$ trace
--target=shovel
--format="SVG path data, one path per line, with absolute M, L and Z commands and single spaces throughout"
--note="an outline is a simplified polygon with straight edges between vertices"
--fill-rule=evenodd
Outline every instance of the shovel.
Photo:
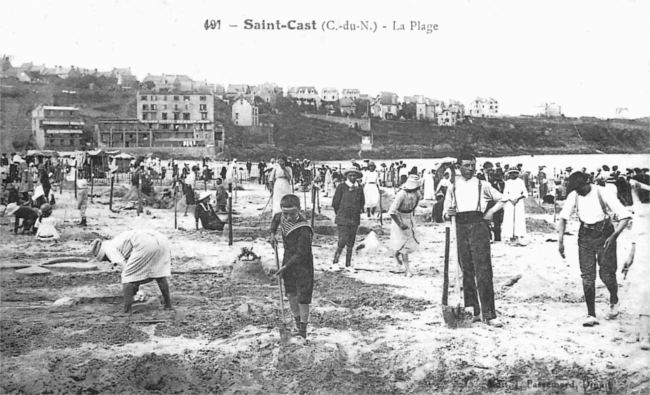
M 291 334 L 286 325 L 286 317 L 284 305 L 283 287 L 282 282 L 282 277 L 278 276 L 280 296 L 280 302 L 282 313 L 282 321 L 279 327 L 280 336 L 282 345 L 286 345 L 290 344 Z M 273 246 L 275 255 L 276 266 L 278 271 L 280 270 L 279 258 L 278 255 L 277 244 Z
M 453 256 L 451 253 L 451 244 L 457 249 L 457 244 L 455 243 L 456 229 L 455 216 L 452 216 L 451 224 L 446 221 L 445 234 L 446 232 L 445 243 L 444 278 L 443 288 L 442 307 L 443 321 L 451 328 L 458 328 L 470 326 L 473 320 L 473 316 L 465 312 L 461 304 L 461 291 L 459 271 L 459 263 L 456 259 L 449 259 Z M 449 306 L 448 302 L 449 270 L 450 260 L 451 260 L 456 267 L 456 289 L 458 300 L 456 306 Z M 454 242 L 452 244 L 452 237 Z

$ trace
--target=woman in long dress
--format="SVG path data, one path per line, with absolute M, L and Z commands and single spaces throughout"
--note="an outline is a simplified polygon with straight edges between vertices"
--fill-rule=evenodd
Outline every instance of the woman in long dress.
M 272 186 L 272 197 L 273 201 L 272 208 L 272 215 L 282 212 L 280 201 L 285 195 L 293 193 L 291 183 L 292 176 L 293 176 L 291 168 L 286 166 L 286 156 L 281 156 L 277 161 L 274 169 L 270 172 L 269 181 Z
M 434 179 L 431 170 L 427 170 L 423 175 L 423 200 L 435 200 L 435 194 Z
M 508 201 L 504 207 L 504 216 L 502 228 L 502 237 L 514 241 L 526 236 L 525 209 L 524 199 L 527 195 L 527 190 L 523 179 L 519 178 L 519 170 L 515 167 L 511 167 L 506 174 L 509 178 L 506 181 L 503 195 Z
M 414 216 L 414 211 L 421 199 L 420 186 L 420 181 L 418 175 L 410 175 L 407 180 L 396 194 L 393 202 L 388 212 L 392 219 L 391 230 L 390 245 L 391 249 L 395 251 L 395 258 L 399 264 L 403 264 L 405 268 L 405 275 L 410 278 L 412 275 L 409 264 L 409 254 L 414 252 L 418 249 L 419 244 Z
M 380 203 L 380 193 L 378 188 L 379 174 L 376 170 L 376 166 L 374 162 L 369 162 L 368 169 L 364 173 L 362 183 L 364 185 L 365 207 L 368 218 L 374 217 L 376 210 Z

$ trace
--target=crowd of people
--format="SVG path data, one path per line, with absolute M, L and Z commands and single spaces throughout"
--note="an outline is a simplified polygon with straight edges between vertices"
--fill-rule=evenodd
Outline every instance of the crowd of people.
M 435 222 L 454 221 L 462 274 L 465 307 L 473 313 L 475 321 L 498 327 L 505 325 L 496 314 L 490 245 L 503 239 L 514 245 L 526 245 L 526 204 L 553 204 L 565 200 L 559 215 L 558 252 L 565 257 L 564 236 L 567 222 L 576 215 L 580 223 L 577 246 L 587 314 L 582 324 L 588 326 L 598 325 L 595 306 L 596 268 L 611 297 L 607 318 L 616 319 L 620 309 L 617 276 L 617 238 L 628 229 L 634 216 L 635 241 L 647 232 L 650 197 L 650 176 L 647 168 L 619 170 L 617 166 L 604 165 L 592 172 L 567 168 L 550 176 L 543 165 L 534 173 L 518 165 L 484 162 L 479 169 L 473 154 L 465 153 L 432 169 L 409 168 L 401 161 L 377 166 L 372 160 L 353 161 L 347 168 L 317 165 L 311 161 L 284 156 L 256 163 L 257 173 L 251 160 L 241 163 L 234 159 L 216 168 L 205 158 L 200 165 L 178 164 L 174 159 L 163 165 L 162 160 L 142 157 L 134 160 L 130 165 L 131 184 L 145 194 L 150 193 L 156 180 L 171 180 L 173 186 L 182 188 L 187 207 L 194 206 L 197 230 L 199 222 L 206 230 L 222 230 L 224 225 L 218 214 L 227 212 L 229 195 L 243 179 L 265 185 L 271 204 L 271 244 L 276 248 L 275 234 L 280 230 L 284 243 L 284 254 L 280 271 L 296 322 L 296 334 L 305 338 L 313 289 L 312 231 L 296 192 L 315 191 L 316 195 L 331 196 L 338 236 L 332 264 L 337 266 L 345 249 L 345 268 L 351 268 L 357 232 L 363 218 L 382 221 L 384 211 L 390 219 L 390 245 L 397 263 L 403 266 L 405 275 L 411 277 L 410 255 L 417 251 L 422 240 L 417 228 L 415 210 L 423 200 L 433 201 L 429 219 Z M 2 154 L 2 204 L 6 205 L 5 215 L 15 216 L 14 233 L 33 234 L 38 240 L 55 241 L 60 237 L 50 217 L 56 204 L 51 184 L 64 180 L 73 171 L 87 172 L 75 161 Z M 126 314 L 141 284 L 156 280 L 165 299 L 165 307 L 172 308 L 167 281 L 170 262 L 168 250 L 149 248 L 151 243 L 167 245 L 169 240 L 154 231 L 136 230 L 122 233 L 113 240 L 93 243 L 93 254 L 99 259 L 122 265 Z M 650 316 L 647 289 L 639 293 L 647 299 L 636 301 L 642 326 L 640 338 L 645 349 L 649 348 Z M 75 175 L 77 186 L 77 207 L 80 211 L 81 225 L 86 225 L 87 183 L 85 177 Z M 639 257 L 634 245 L 622 268 L 625 273 Z M 395 193 L 387 210 L 381 208 L 385 190 L 391 187 Z M 649 279 L 645 249 L 640 249 L 642 275 Z M 107 174 L 114 174 L 118 168 L 113 162 Z M 196 188 L 202 180 L 205 188 Z

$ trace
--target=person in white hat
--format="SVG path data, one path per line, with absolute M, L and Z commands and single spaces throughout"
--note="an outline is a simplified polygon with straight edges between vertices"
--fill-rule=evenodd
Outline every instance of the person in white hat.
M 391 230 L 390 246 L 395 252 L 395 258 L 399 264 L 403 264 L 405 269 L 405 275 L 410 278 L 413 275 L 410 269 L 408 255 L 416 251 L 419 245 L 414 217 L 414 211 L 422 197 L 420 190 L 420 180 L 419 176 L 415 174 L 411 174 L 396 194 L 392 204 L 388 212 L 392 219 Z
M 92 255 L 99 261 L 108 261 L 116 265 L 122 266 L 121 281 L 123 286 L 124 304 L 123 314 L 130 314 L 134 298 L 138 291 L 140 285 L 148 283 L 155 280 L 158 285 L 163 296 L 165 309 L 172 309 L 171 299 L 167 277 L 171 277 L 171 244 L 166 236 L 157 231 L 149 229 L 136 229 L 120 233 L 111 240 L 103 241 L 99 239 L 94 240 L 91 245 Z
M 364 186 L 365 208 L 367 212 L 367 217 L 370 218 L 375 216 L 376 211 L 380 204 L 380 193 L 378 181 L 379 179 L 379 174 L 376 170 L 376 166 L 374 162 L 370 161 L 367 166 L 367 170 L 363 171 L 363 178 L 362 183 Z
M 272 216 L 282 212 L 280 204 L 282 197 L 293 192 L 291 182 L 293 175 L 291 167 L 286 165 L 287 159 L 283 154 L 277 161 L 269 175 L 269 186 L 271 191 L 272 201 Z
M 217 230 L 222 231 L 224 226 L 224 222 L 220 220 L 210 202 L 212 194 L 210 191 L 203 191 L 200 195 L 198 204 L 195 210 L 196 229 L 198 230 L 199 219 L 204 229 L 209 230 Z
M 502 232 L 501 236 L 507 240 L 519 244 L 521 240 L 526 234 L 525 209 L 524 199 L 527 195 L 527 190 L 523 179 L 519 178 L 520 170 L 516 167 L 510 167 L 506 173 L 507 178 L 505 182 L 505 186 L 503 194 L 503 198 L 507 200 L 504 209 L 504 216 L 502 226 Z
M 343 175 L 347 180 L 338 185 L 332 200 L 332 206 L 336 215 L 335 221 L 339 235 L 337 249 L 334 256 L 333 263 L 338 264 L 339 258 L 344 247 L 346 247 L 346 267 L 350 267 L 354 244 L 357 230 L 360 223 L 360 217 L 363 212 L 365 203 L 365 197 L 363 189 L 357 180 L 364 175 L 357 168 L 353 167 L 343 171 Z
M 80 212 L 81 222 L 77 225 L 83 226 L 87 226 L 86 213 L 87 206 L 88 202 L 88 198 L 87 181 L 84 179 L 78 179 L 77 182 L 77 208 Z

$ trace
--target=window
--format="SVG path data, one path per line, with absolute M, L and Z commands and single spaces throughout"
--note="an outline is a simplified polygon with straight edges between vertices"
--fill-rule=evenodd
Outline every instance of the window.
M 147 120 L 147 113 L 143 113 L 142 116 L 142 120 Z
M 145 95 L 146 96 L 141 96 L 141 101 L 147 101 L 147 96 Z
M 59 139 L 59 144 L 60 146 L 64 145 L 64 140 L 63 139 Z
M 153 101 L 157 101 L 157 96 L 151 96 L 151 100 Z
M 174 113 L 173 119 L 175 120 L 179 120 L 179 113 Z
M 207 111 L 207 105 L 205 104 L 200 104 L 200 111 Z
M 152 104 L 151 106 L 151 110 L 153 110 L 153 111 L 157 110 L 157 106 L 156 104 Z
M 71 146 L 76 144 L 74 144 L 74 139 L 69 139 L 69 142 Z
M 60 111 L 60 116 L 64 116 L 64 111 Z
M 206 120 L 208 119 L 207 116 L 207 112 L 201 112 L 201 118 L 202 120 Z
M 185 101 L 189 101 L 190 99 L 190 97 L 188 96 L 184 96 L 183 99 Z
M 168 100 L 166 94 L 163 98 L 164 101 L 167 101 Z
M 190 113 L 183 113 L 183 120 L 190 120 Z
M 200 101 L 206 101 L 206 96 L 200 96 Z
M 238 120 L 239 118 L 239 113 L 235 113 L 235 119 Z
M 179 110 L 178 104 L 175 104 L 174 106 L 174 110 L 177 111 Z
M 174 96 L 173 99 L 175 101 L 179 101 L 179 96 Z
M 167 110 L 168 109 L 168 105 L 166 104 L 163 105 L 163 110 Z
M 184 109 L 187 110 L 189 109 L 189 105 L 187 104 L 185 104 Z
M 147 104 L 143 104 L 142 106 L 142 110 L 145 111 L 149 110 L 148 109 L 148 105 Z
M 163 130 L 169 130 L 170 126 L 169 124 L 163 124 L 161 125 Z
M 71 111 L 70 112 L 70 116 L 73 116 L 73 113 L 75 112 Z
M 164 112 L 162 114 L 162 120 L 167 120 L 168 118 L 168 114 Z

